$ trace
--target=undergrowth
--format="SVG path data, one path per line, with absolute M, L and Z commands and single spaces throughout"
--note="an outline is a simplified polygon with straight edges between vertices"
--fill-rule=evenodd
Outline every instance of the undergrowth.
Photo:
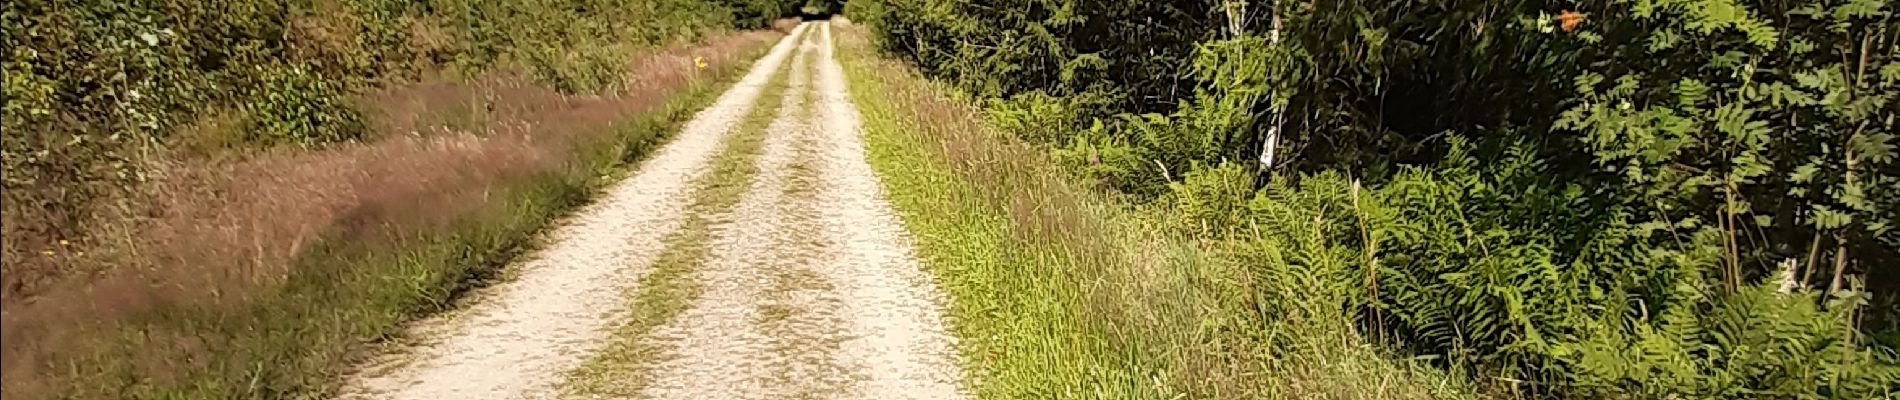
M 1102 229 L 1182 238 L 1199 255 L 1161 260 L 1206 260 L 1183 280 L 1197 285 L 1103 297 L 1139 303 L 1198 304 L 1213 323 L 1164 322 L 1244 335 L 1277 319 L 1335 321 L 1338 328 L 1270 330 L 1265 347 L 1330 335 L 1444 371 L 1489 395 L 1552 398 L 1883 398 L 1900 389 L 1900 308 L 1893 307 L 1899 276 L 1889 267 L 1900 254 L 1900 168 L 1895 131 L 1900 115 L 1900 33 L 1892 0 L 1687 0 L 1563 2 L 1509 0 L 1285 2 L 1245 1 L 1136 2 L 944 0 L 864 1 L 846 6 L 877 49 L 980 104 L 985 120 L 1007 137 L 1024 140 L 1093 190 L 1133 203 L 1130 223 Z M 1229 347 L 1222 334 L 1200 334 L 1188 342 L 1117 319 L 1148 352 L 1217 352 L 1249 358 L 1267 350 Z M 991 206 L 1037 205 L 1048 189 L 1013 187 Z M 1083 268 L 1082 273 L 1026 276 L 1089 281 L 1112 289 L 1111 275 Z M 1083 264 L 1055 259 L 1034 261 L 1061 273 Z M 975 156 L 978 172 L 996 168 L 999 157 Z M 1274 374 L 1257 374 L 1237 381 L 1271 381 Z M 1167 248 L 1159 239 L 1133 245 Z
M 1199 239 L 1168 230 L 1169 222 L 1152 218 L 1172 210 L 1142 210 L 1084 189 L 1053 165 L 1040 150 L 990 129 L 971 105 L 955 100 L 902 65 L 877 58 L 856 29 L 840 29 L 840 54 L 850 78 L 850 93 L 862 112 L 870 160 L 919 247 L 919 254 L 953 299 L 952 319 L 977 397 L 999 399 L 1034 398 L 1323 398 L 1356 399 L 1473 397 L 1468 386 L 1427 367 L 1390 357 L 1364 340 L 1338 308 L 1358 292 L 1326 283 L 1327 265 L 1289 266 L 1283 280 L 1266 280 L 1243 254 L 1251 243 Z

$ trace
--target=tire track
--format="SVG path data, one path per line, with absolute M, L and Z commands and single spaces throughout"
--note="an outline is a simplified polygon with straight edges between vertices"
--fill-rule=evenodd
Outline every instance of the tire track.
M 837 292 L 846 299 L 843 311 L 849 339 L 841 344 L 841 358 L 867 377 L 854 387 L 852 399 L 950 399 L 967 397 L 960 385 L 964 377 L 956 357 L 954 337 L 948 334 L 942 306 L 946 300 L 913 254 L 914 248 L 896 213 L 889 204 L 868 161 L 860 131 L 861 119 L 848 94 L 842 67 L 835 58 L 829 23 L 812 33 L 821 41 L 817 84 L 819 128 L 822 133 L 823 188 L 817 203 L 827 205 L 821 217 L 836 254 L 834 264 L 822 270 L 837 284 Z
M 664 249 L 662 238 L 680 227 L 693 182 L 742 116 L 747 114 L 775 69 L 784 62 L 808 27 L 802 26 L 780 42 L 733 87 L 684 126 L 677 137 L 640 166 L 635 175 L 608 188 L 595 203 L 584 208 L 551 232 L 548 247 L 532 254 L 514 270 L 517 279 L 477 293 L 470 307 L 416 323 L 407 335 L 423 342 L 379 357 L 346 376 L 342 397 L 392 399 L 549 399 L 561 375 L 604 346 L 608 333 L 628 315 L 622 293 L 637 283 Z
M 357 379 L 360 397 L 503 399 L 550 397 L 559 378 L 561 394 L 573 398 L 730 399 L 965 399 L 961 371 L 932 278 L 916 260 L 908 237 L 867 162 L 857 110 L 848 97 L 827 23 L 804 23 L 760 61 L 746 77 L 638 173 L 557 233 L 555 244 L 522 267 L 521 277 L 467 312 L 467 324 L 445 329 L 442 342 L 419 348 L 417 363 Z M 785 68 L 777 81 L 770 70 Z
M 708 240 L 713 253 L 694 278 L 705 289 L 677 319 L 642 339 L 670 349 L 669 356 L 653 365 L 652 383 L 632 397 L 654 399 L 952 399 L 966 397 L 960 386 L 962 378 L 933 283 L 912 254 L 908 237 L 884 197 L 865 157 L 857 113 L 846 94 L 842 69 L 833 56 L 827 25 L 807 23 L 811 30 L 798 49 L 786 105 L 766 131 L 764 150 L 758 160 L 760 173 L 735 207 L 723 215 Z
M 644 397 L 668 399 L 735 399 L 758 398 L 768 385 L 770 364 L 756 357 L 767 349 L 769 339 L 753 328 L 749 322 L 757 312 L 755 301 L 767 285 L 754 268 L 779 262 L 771 246 L 782 225 L 773 211 L 779 202 L 786 166 L 792 154 L 784 133 L 800 108 L 801 93 L 808 91 L 811 48 L 802 39 L 792 62 L 789 88 L 776 119 L 765 129 L 764 148 L 757 161 L 759 173 L 731 212 L 716 216 L 710 244 L 713 254 L 694 278 L 705 290 L 679 318 L 655 330 L 645 341 L 670 349 L 656 367 L 651 383 L 643 392 Z

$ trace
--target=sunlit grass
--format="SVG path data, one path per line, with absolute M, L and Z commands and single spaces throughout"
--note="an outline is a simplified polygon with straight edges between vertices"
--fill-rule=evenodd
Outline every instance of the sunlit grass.
M 840 29 L 840 53 L 850 79 L 852 100 L 861 108 L 870 161 L 919 246 L 920 254 L 953 300 L 951 312 L 976 395 L 989 399 L 1062 398 L 1170 399 L 1175 398 L 1319 398 L 1364 399 L 1468 397 L 1470 391 L 1430 369 L 1389 357 L 1360 337 L 1341 313 L 1275 314 L 1268 310 L 1297 310 L 1293 299 L 1324 294 L 1296 286 L 1270 287 L 1259 275 L 1267 270 L 1238 255 L 1259 242 L 1205 239 L 1168 228 L 1174 212 L 1164 207 L 1139 209 L 1081 188 L 1050 163 L 1042 150 L 992 132 L 976 110 L 902 66 L 876 57 L 856 29 Z

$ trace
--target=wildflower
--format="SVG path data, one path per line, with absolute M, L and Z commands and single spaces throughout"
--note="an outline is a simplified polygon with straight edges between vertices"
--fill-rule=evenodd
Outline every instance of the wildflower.
M 702 70 L 706 69 L 708 65 L 704 60 L 703 57 L 695 56 L 693 60 L 694 65 L 697 69 Z

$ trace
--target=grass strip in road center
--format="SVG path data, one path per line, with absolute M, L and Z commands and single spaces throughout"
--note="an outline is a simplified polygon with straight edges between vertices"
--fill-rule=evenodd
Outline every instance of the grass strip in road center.
M 768 284 L 761 296 L 759 311 L 751 323 L 771 341 L 767 348 L 772 358 L 781 362 L 774 366 L 768 382 L 781 391 L 773 392 L 788 399 L 830 398 L 845 391 L 855 377 L 835 359 L 845 339 L 842 327 L 846 324 L 839 314 L 843 305 L 834 283 L 817 269 L 824 267 L 821 263 L 835 259 L 835 253 L 828 254 L 818 197 L 823 189 L 819 174 L 823 163 L 818 145 L 825 132 L 815 108 L 819 106 L 815 81 L 797 95 L 797 110 L 788 115 L 789 124 L 784 126 L 791 142 L 792 160 L 787 166 L 779 203 L 775 206 L 782 228 L 775 234 L 772 251 L 779 255 L 781 262 L 759 270 L 768 278 Z M 807 61 L 813 64 L 821 62 L 815 53 Z M 806 41 L 817 41 L 815 33 L 807 36 Z
M 564 398 L 634 397 L 651 383 L 651 369 L 666 352 L 665 345 L 648 340 L 650 333 L 674 319 L 688 308 L 704 289 L 693 277 L 708 258 L 711 217 L 730 210 L 738 202 L 758 172 L 755 160 L 761 153 L 767 128 L 785 101 L 790 76 L 797 61 L 796 57 L 780 64 L 758 98 L 758 103 L 744 118 L 726 140 L 707 173 L 699 177 L 686 219 L 678 230 L 665 239 L 666 250 L 657 258 L 651 270 L 630 293 L 629 320 L 614 332 L 609 344 L 569 374 L 561 389 Z

